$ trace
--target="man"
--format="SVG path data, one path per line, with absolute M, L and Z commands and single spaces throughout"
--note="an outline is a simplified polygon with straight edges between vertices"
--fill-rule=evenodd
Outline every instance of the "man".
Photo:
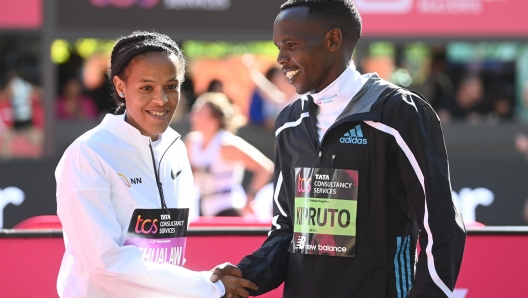
M 376 74 L 359 75 L 350 59 L 361 34 L 361 19 L 351 0 L 318 1 L 314 0 L 291 0 L 283 4 L 274 24 L 274 42 L 279 47 L 278 61 L 289 81 L 300 94 L 307 94 L 283 110 L 276 122 L 277 149 L 275 158 L 273 227 L 261 248 L 245 258 L 236 266 L 228 264 L 214 270 L 213 281 L 225 274 L 238 275 L 255 282 L 259 289 L 249 293 L 256 295 L 272 290 L 285 281 L 283 297 L 451 297 L 460 267 L 465 239 L 465 229 L 460 215 L 452 201 L 447 157 L 439 120 L 429 104 L 419 95 L 381 80 Z M 415 252 L 418 238 L 421 249 L 416 265 Z

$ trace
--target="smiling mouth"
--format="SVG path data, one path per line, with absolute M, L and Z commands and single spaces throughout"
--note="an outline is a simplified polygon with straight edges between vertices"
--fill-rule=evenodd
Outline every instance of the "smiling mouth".
M 296 70 L 286 72 L 286 74 L 285 74 L 288 80 L 291 80 L 300 70 L 298 69 Z
M 168 111 L 147 111 L 147 113 L 149 113 L 151 115 L 158 117 L 162 117 L 166 115 L 167 113 L 168 115 Z

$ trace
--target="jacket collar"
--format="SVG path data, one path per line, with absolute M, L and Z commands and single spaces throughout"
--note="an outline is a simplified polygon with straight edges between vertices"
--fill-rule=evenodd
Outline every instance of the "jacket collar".
M 130 144 L 137 147 L 149 146 L 150 142 L 150 138 L 141 134 L 140 131 L 125 121 L 126 110 L 125 113 L 120 115 L 107 114 L 104 118 L 101 124 L 102 127 L 117 137 Z M 160 151 L 164 151 L 181 136 L 169 126 L 166 131 L 160 136 L 161 138 L 159 146 Z
M 349 121 L 372 121 L 379 122 L 381 119 L 384 101 L 394 92 L 400 88 L 382 79 L 375 73 L 365 74 L 368 78 L 367 81 L 348 103 L 344 110 L 338 117 L 335 122 L 338 122 L 346 118 Z M 308 102 L 310 117 L 315 117 L 318 106 L 310 99 L 311 95 L 308 95 Z
M 319 112 L 323 114 L 332 112 L 338 110 L 342 110 L 344 106 L 348 104 L 349 102 L 357 93 L 368 80 L 368 76 L 362 76 L 355 68 L 354 64 L 352 62 L 337 79 L 324 89 L 317 93 L 309 92 L 314 101 L 319 107 Z

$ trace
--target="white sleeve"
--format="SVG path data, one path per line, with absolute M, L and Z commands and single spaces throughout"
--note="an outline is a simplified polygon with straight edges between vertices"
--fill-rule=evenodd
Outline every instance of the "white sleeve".
M 179 266 L 143 263 L 141 250 L 134 246 L 120 246 L 121 227 L 116 218 L 116 213 L 111 202 L 110 193 L 111 186 L 107 180 L 98 155 L 85 145 L 81 143 L 74 143 L 66 152 L 60 162 L 55 173 L 57 182 L 57 212 L 74 254 L 94 282 L 119 296 L 140 297 L 222 297 L 225 291 L 223 284 L 219 283 L 215 284 L 209 281 L 212 272 L 195 272 Z

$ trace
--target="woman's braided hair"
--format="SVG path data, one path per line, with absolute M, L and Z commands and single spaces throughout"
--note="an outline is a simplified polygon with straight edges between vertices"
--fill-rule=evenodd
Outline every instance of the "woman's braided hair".
M 125 37 L 118 39 L 115 44 L 111 54 L 110 65 L 107 71 L 107 77 L 111 87 L 111 94 L 117 106 L 116 114 L 122 114 L 126 107 L 125 99 L 120 97 L 113 83 L 113 77 L 118 76 L 121 80 L 126 80 L 126 71 L 131 61 L 137 56 L 152 52 L 160 52 L 175 56 L 178 70 L 178 80 L 181 85 L 184 79 L 186 61 L 181 50 L 175 42 L 171 38 L 166 35 L 154 32 L 136 31 Z

